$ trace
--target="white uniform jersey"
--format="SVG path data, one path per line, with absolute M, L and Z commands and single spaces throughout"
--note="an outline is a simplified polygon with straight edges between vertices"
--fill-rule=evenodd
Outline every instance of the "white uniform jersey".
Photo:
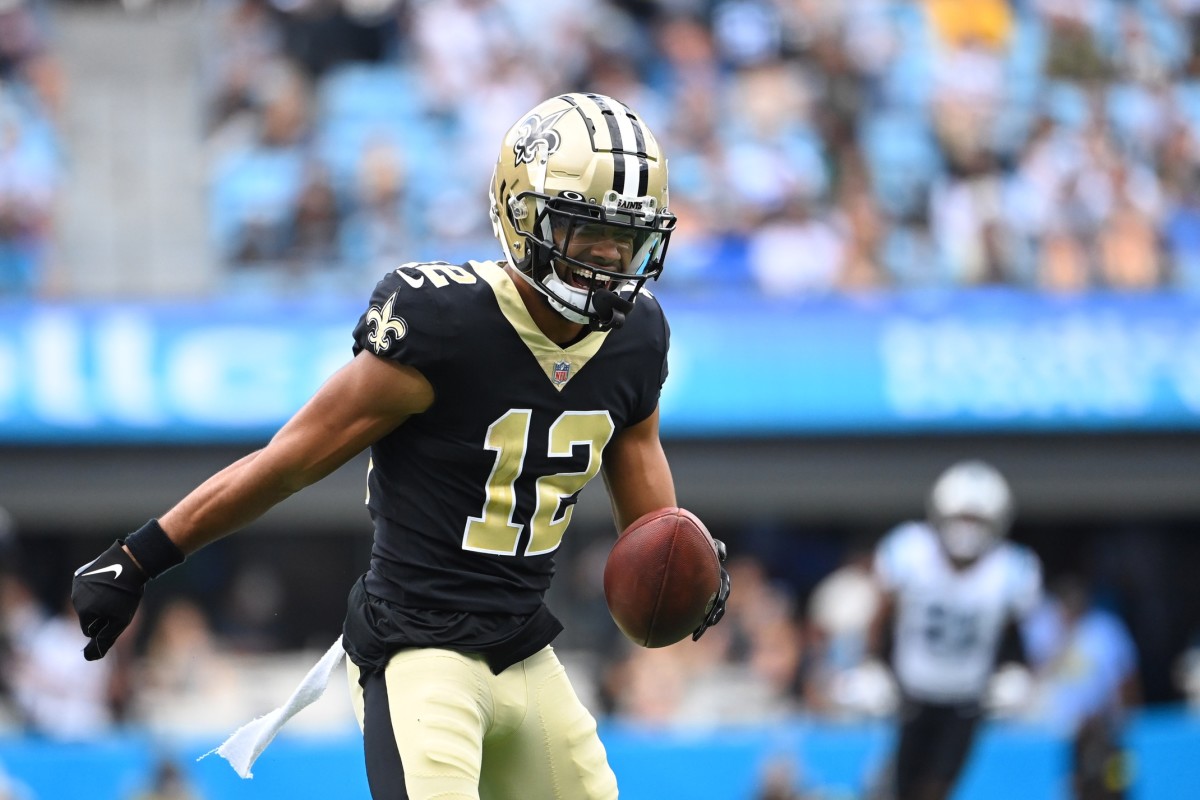
M 981 700 L 995 665 L 996 652 L 1008 619 L 1023 617 L 1035 608 L 1041 598 L 1041 569 L 1039 560 L 1029 549 L 1005 540 L 963 570 L 956 570 L 942 549 L 936 533 L 928 524 L 915 522 L 898 526 L 881 541 L 875 552 L 875 570 L 885 589 L 895 597 L 895 636 L 893 665 L 898 683 L 906 695 L 925 702 L 954 703 Z

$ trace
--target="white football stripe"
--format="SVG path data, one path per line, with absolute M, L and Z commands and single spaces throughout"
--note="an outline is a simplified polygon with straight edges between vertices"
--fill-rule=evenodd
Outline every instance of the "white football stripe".
M 637 149 L 637 139 L 633 126 L 625 108 L 617 103 L 613 110 L 622 141 L 622 148 L 631 153 Z M 624 161 L 625 167 L 624 186 L 620 193 L 627 196 L 637 196 L 640 172 L 639 160 L 636 155 L 624 155 Z

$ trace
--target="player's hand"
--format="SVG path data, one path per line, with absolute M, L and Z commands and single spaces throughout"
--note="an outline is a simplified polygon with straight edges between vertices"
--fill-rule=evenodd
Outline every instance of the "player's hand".
M 693 641 L 698 640 L 708 628 L 718 623 L 724 615 L 731 586 L 731 579 L 723 564 L 727 556 L 726 545 L 720 540 L 714 539 L 720 563 L 720 584 L 717 595 L 704 620 L 691 636 Z
M 1030 706 L 1035 694 L 1035 682 L 1032 674 L 1025 666 L 1015 663 L 1006 663 L 997 668 L 989 680 L 984 696 L 984 707 L 989 714 L 995 717 L 1017 717 L 1024 713 Z
M 76 570 L 72 584 L 71 599 L 79 618 L 80 627 L 89 640 L 83 651 L 86 660 L 93 661 L 102 658 L 120 635 L 131 622 L 141 600 L 148 577 L 124 549 L 118 540 L 97 558 Z
M 834 674 L 828 688 L 828 695 L 837 709 L 858 716 L 880 718 L 894 713 L 900 701 L 899 689 L 890 668 L 880 660 L 869 659 Z

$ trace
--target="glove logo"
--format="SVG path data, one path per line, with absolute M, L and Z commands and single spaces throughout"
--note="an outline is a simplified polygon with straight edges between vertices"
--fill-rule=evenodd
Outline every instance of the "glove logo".
M 105 567 L 96 569 L 82 574 L 80 577 L 90 576 L 107 572 L 112 572 L 114 580 L 120 577 L 123 571 L 123 566 L 119 564 L 115 564 Z

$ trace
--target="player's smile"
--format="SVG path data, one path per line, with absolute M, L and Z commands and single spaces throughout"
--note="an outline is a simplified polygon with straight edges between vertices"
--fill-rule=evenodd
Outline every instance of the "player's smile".
M 584 290 L 590 290 L 594 284 L 599 288 L 611 289 L 612 281 L 604 279 L 596 279 L 596 273 L 591 269 L 572 265 L 561 261 L 556 261 L 556 270 L 562 280 L 570 286 Z M 621 268 L 619 264 L 612 264 L 598 263 L 589 261 L 596 267 L 600 269 L 617 271 Z

